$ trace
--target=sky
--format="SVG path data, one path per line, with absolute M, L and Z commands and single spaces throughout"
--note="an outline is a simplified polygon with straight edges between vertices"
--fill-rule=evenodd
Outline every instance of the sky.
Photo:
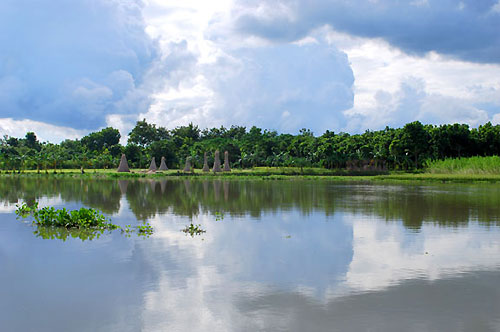
M 143 119 L 169 129 L 191 123 L 203 128 L 237 125 L 249 127 L 254 125 L 279 132 L 296 133 L 302 128 L 309 128 L 318 136 L 327 130 L 354 133 L 391 127 L 398 127 L 415 120 L 430 124 L 465 123 L 475 127 L 486 122 L 500 124 L 500 0 L 494 0 L 226 0 L 186 0 L 181 2 L 172 0 L 1 0 L 0 6 L 0 135 L 20 137 L 33 130 L 42 141 L 58 142 L 67 138 L 74 139 L 108 126 L 120 129 L 123 143 L 136 121 Z

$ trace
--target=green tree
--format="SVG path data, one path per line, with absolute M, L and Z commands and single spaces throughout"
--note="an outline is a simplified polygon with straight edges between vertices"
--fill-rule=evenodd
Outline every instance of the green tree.
M 81 139 L 81 144 L 91 151 L 101 152 L 105 149 L 108 149 L 113 146 L 118 145 L 121 136 L 118 130 L 111 127 L 107 127 L 100 131 L 91 133 Z
M 36 136 L 34 132 L 27 132 L 24 140 L 25 142 L 25 146 L 26 146 L 31 149 L 38 151 L 42 150 L 41 149 L 41 145 Z
M 145 153 L 144 149 L 140 146 L 132 143 L 129 143 L 125 148 L 124 152 L 127 158 L 128 162 L 131 167 L 140 168 L 146 166 L 146 165 L 141 162 L 144 160 L 146 160 Z
M 419 162 L 422 158 L 428 151 L 428 143 L 430 138 L 428 134 L 423 125 L 419 121 L 415 121 L 407 124 L 403 127 L 401 139 L 401 144 L 405 147 L 405 151 L 409 153 L 413 157 L 414 163 L 414 167 L 418 169 Z
M 164 139 L 165 140 L 157 141 L 151 143 L 148 149 L 148 155 L 151 157 L 155 157 L 156 162 L 158 163 L 161 161 L 161 157 L 165 157 L 165 161 L 167 165 L 167 167 L 171 168 L 175 168 L 178 163 L 178 160 L 176 154 L 176 148 L 172 140 Z
M 142 121 L 137 121 L 136 125 L 129 134 L 128 143 L 138 145 L 142 147 L 148 147 L 152 142 L 161 140 L 166 139 L 169 137 L 168 131 L 162 127 L 156 128 L 156 124 L 148 124 L 144 118 Z

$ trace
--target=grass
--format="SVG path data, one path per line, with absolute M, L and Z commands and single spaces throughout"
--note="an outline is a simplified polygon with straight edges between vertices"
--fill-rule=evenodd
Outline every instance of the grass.
M 427 166 L 426 172 L 433 174 L 447 174 L 470 175 L 500 175 L 500 156 L 492 156 L 488 157 L 480 157 L 458 158 L 450 158 L 442 160 L 430 161 Z
M 232 180 L 236 179 L 261 180 L 297 180 L 301 179 L 314 180 L 373 182 L 371 181 L 393 181 L 397 182 L 406 181 L 475 182 L 500 182 L 500 157 L 476 157 L 472 158 L 448 159 L 441 161 L 429 162 L 427 169 L 423 172 L 387 172 L 383 174 L 372 172 L 350 172 L 346 170 L 334 170 L 319 168 L 269 167 L 257 167 L 249 169 L 234 169 L 230 172 L 224 173 L 206 173 L 198 169 L 191 173 L 185 173 L 179 170 L 171 170 L 147 174 L 144 170 L 134 169 L 129 173 L 118 173 L 113 169 L 86 170 L 84 175 L 78 169 L 58 170 L 57 175 L 50 172 L 37 174 L 36 170 L 25 171 L 20 176 L 40 176 L 59 177 L 98 178 L 187 178 L 204 180 L 209 179 L 217 179 Z M 16 174 L 6 174 L 2 173 L 2 176 L 19 176 Z
M 121 173 L 116 172 L 115 169 L 90 169 L 85 171 L 85 174 L 81 174 L 80 170 L 76 169 L 67 169 L 57 170 L 57 174 L 50 171 L 47 173 L 41 171 L 39 175 L 36 170 L 24 170 L 21 174 L 33 175 L 60 176 L 69 175 L 85 177 L 88 176 L 100 176 L 122 178 L 147 177 L 168 177 L 172 176 L 179 177 L 193 176 L 202 177 L 235 177 L 258 176 L 271 176 L 275 175 L 296 176 L 349 176 L 376 175 L 385 174 L 379 172 L 361 171 L 357 172 L 335 169 L 328 169 L 313 167 L 306 167 L 302 168 L 296 167 L 255 167 L 248 169 L 234 169 L 230 172 L 223 172 L 215 174 L 212 172 L 204 172 L 200 169 L 196 169 L 192 172 L 187 173 L 176 169 L 165 171 L 158 171 L 154 173 L 149 173 L 142 169 L 132 169 L 130 173 L 125 172 Z M 6 173 L 2 170 L 2 174 L 9 175 L 14 175 L 12 172 Z

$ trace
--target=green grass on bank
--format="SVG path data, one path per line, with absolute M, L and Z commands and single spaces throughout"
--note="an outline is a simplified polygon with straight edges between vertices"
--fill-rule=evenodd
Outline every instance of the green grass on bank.
M 192 172 L 185 172 L 175 169 L 150 173 L 143 169 L 132 169 L 130 173 L 119 173 L 114 169 L 86 169 L 83 175 L 79 169 L 58 169 L 55 174 L 53 170 L 44 171 L 40 171 L 40 175 L 75 175 L 89 176 L 93 175 L 98 176 L 125 177 L 158 177 L 175 176 L 182 177 L 186 176 L 207 177 L 235 177 L 258 176 L 271 176 L 275 175 L 292 176 L 370 176 L 384 174 L 388 174 L 388 172 L 383 173 L 379 172 L 359 171 L 361 172 L 350 172 L 346 170 L 334 170 L 321 168 L 303 167 L 305 168 L 293 167 L 256 167 L 249 169 L 234 169 L 230 172 L 223 172 L 215 174 L 212 172 L 204 172 L 200 169 L 196 169 Z M 38 174 L 37 170 L 25 170 L 21 174 Z M 7 172 L 1 171 L 4 175 Z
M 491 156 L 489 157 L 481 157 L 459 158 L 439 160 L 428 162 L 426 173 L 437 174 L 471 175 L 500 175 L 500 156 Z
M 500 171 L 496 174 L 481 173 L 477 174 L 473 173 L 435 173 L 429 168 L 427 173 L 415 173 L 393 172 L 385 174 L 381 174 L 366 172 L 348 172 L 344 170 L 330 170 L 319 168 L 288 168 L 256 167 L 258 168 L 240 170 L 235 168 L 231 172 L 214 174 L 213 172 L 205 173 L 198 169 L 191 173 L 185 173 L 179 170 L 171 170 L 163 172 L 147 173 L 143 170 L 134 169 L 129 173 L 118 173 L 114 170 L 104 169 L 99 169 L 95 170 L 91 169 L 85 171 L 85 174 L 81 174 L 80 170 L 72 169 L 57 170 L 55 175 L 51 169 L 46 174 L 43 170 L 38 175 L 36 170 L 27 170 L 20 174 L 5 173 L 3 170 L 0 176 L 30 176 L 37 177 L 41 176 L 50 177 L 107 178 L 174 178 L 209 179 L 221 178 L 229 180 L 237 179 L 260 180 L 298 180 L 302 179 L 313 180 L 346 181 L 352 181 L 371 182 L 375 181 L 396 182 L 420 182 L 424 181 L 433 182 L 500 182 Z

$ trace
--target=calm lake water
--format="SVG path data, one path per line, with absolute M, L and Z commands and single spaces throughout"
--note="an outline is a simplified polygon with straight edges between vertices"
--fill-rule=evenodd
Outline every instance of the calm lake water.
M 500 186 L 492 184 L 468 185 L 447 184 L 429 185 L 346 183 L 318 181 L 89 180 L 34 178 L 0 178 L 0 331 L 327 331 L 500 331 Z M 117 230 L 86 241 L 69 236 L 64 240 L 36 230 L 30 223 L 15 219 L 15 204 L 22 201 L 72 209 L 84 206 L 102 210 L 115 224 L 136 226 L 147 220 L 156 231 L 151 237 L 125 236 Z M 207 233 L 192 237 L 180 231 L 192 222 L 201 226 Z

